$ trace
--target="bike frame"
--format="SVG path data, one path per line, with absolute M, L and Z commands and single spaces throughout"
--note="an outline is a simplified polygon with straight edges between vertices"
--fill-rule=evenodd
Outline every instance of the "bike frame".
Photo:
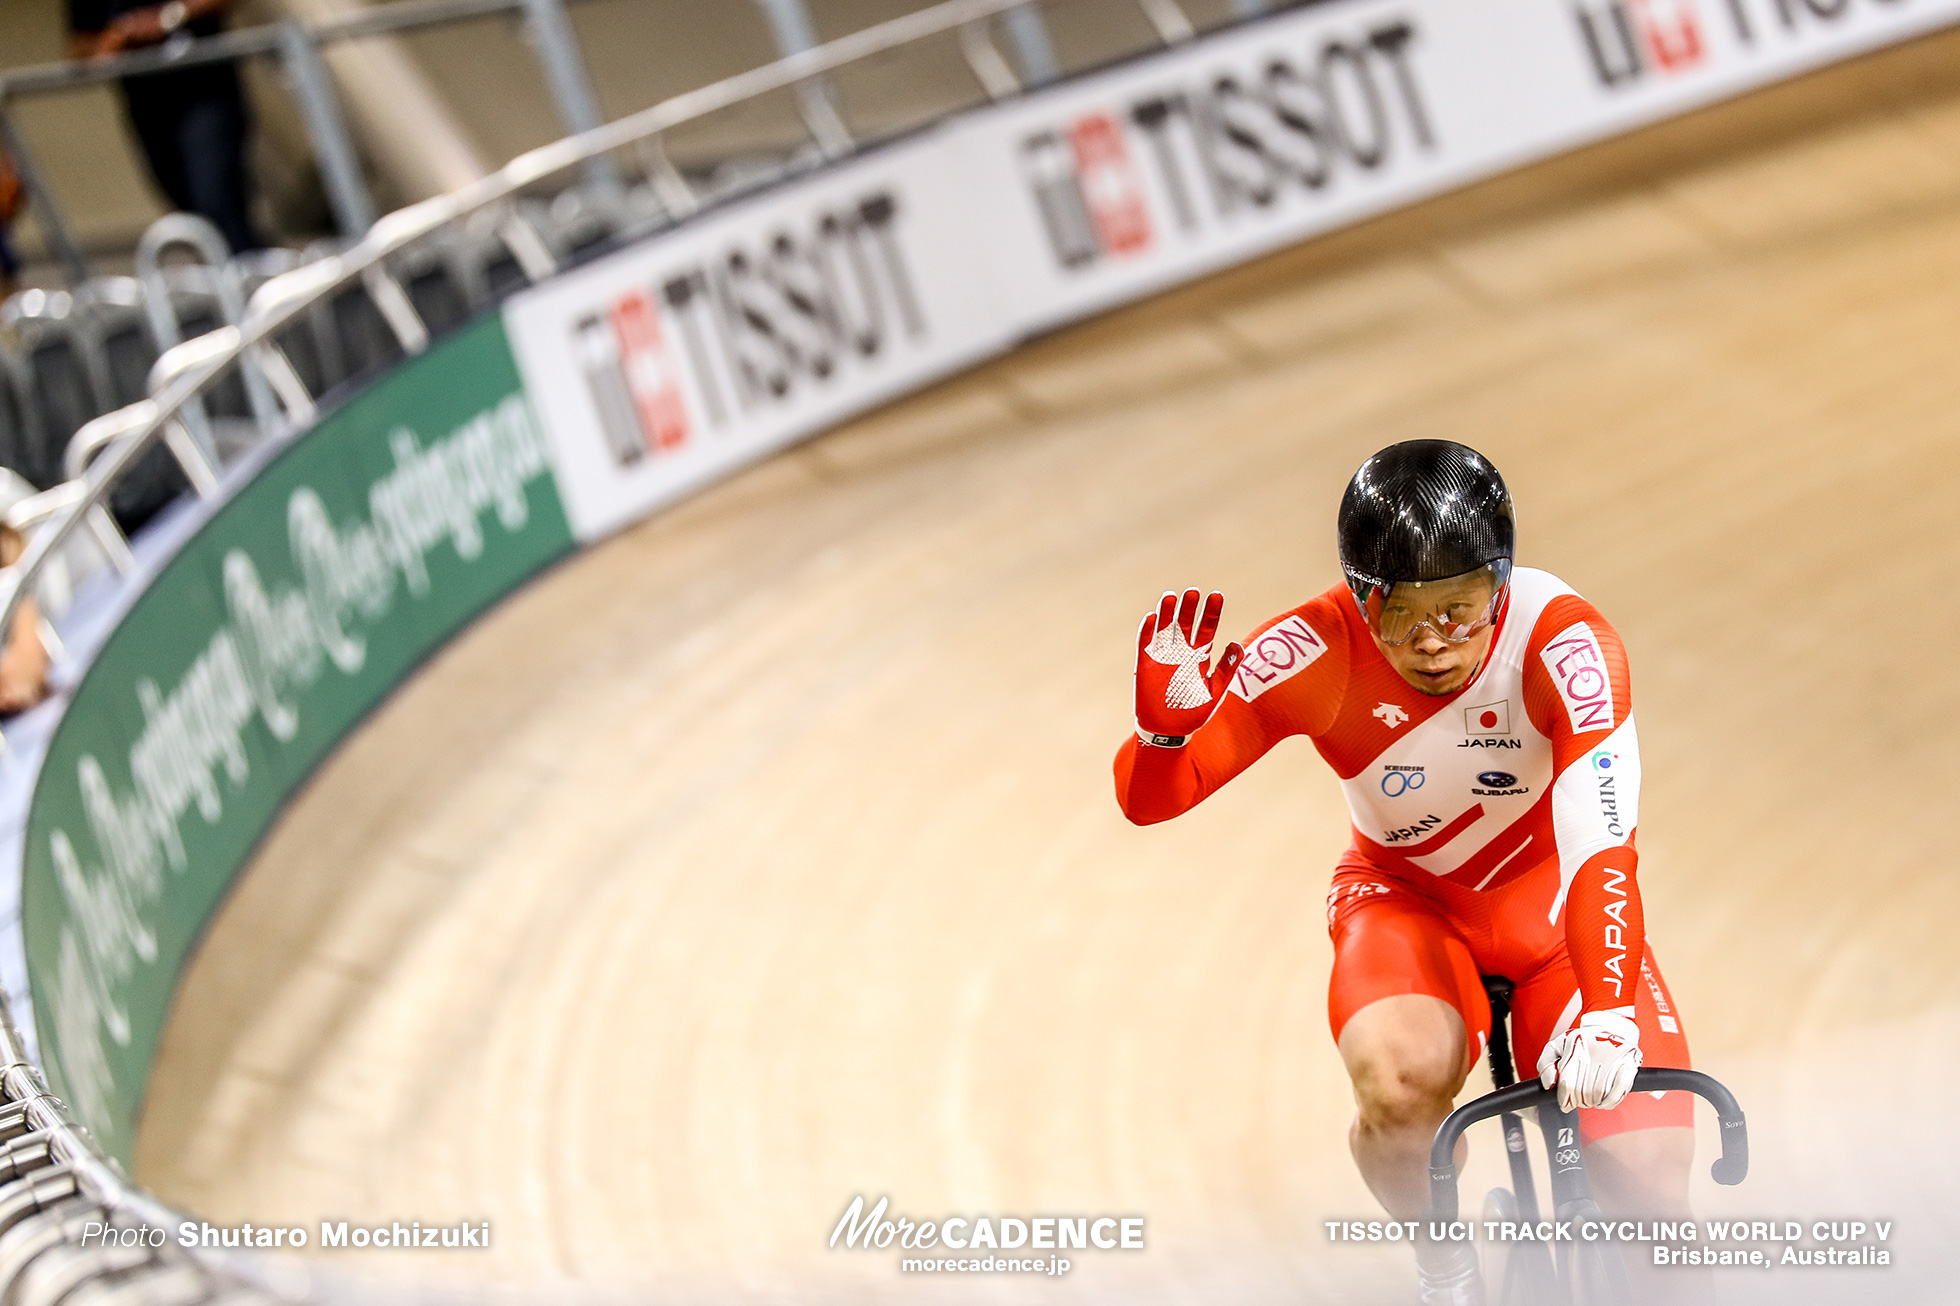
M 1459 1219 L 1459 1197 L 1454 1157 L 1457 1142 L 1471 1125 L 1495 1116 L 1502 1120 L 1509 1166 L 1520 1220 L 1538 1223 L 1536 1187 L 1526 1146 L 1521 1112 L 1535 1109 L 1550 1163 L 1552 1219 L 1561 1224 L 1598 1215 L 1579 1142 L 1577 1113 L 1560 1110 L 1555 1089 L 1544 1089 L 1534 1080 L 1517 1083 L 1507 1024 L 1512 983 L 1499 977 L 1484 978 L 1493 1013 L 1488 1052 L 1495 1091 L 1454 1110 L 1439 1127 L 1432 1145 L 1430 1163 L 1431 1199 L 1425 1222 L 1449 1223 Z M 1631 1092 L 1685 1091 L 1703 1097 L 1715 1108 L 1721 1128 L 1722 1154 L 1710 1168 L 1715 1181 L 1728 1186 L 1741 1183 L 1749 1167 L 1745 1116 L 1729 1090 L 1707 1074 L 1685 1069 L 1650 1067 L 1637 1071 Z M 1527 1254 L 1523 1276 L 1527 1283 L 1526 1297 L 1539 1296 L 1551 1267 L 1542 1243 L 1533 1243 L 1537 1255 Z M 1559 1243 L 1556 1276 L 1560 1282 L 1569 1279 L 1573 1244 Z

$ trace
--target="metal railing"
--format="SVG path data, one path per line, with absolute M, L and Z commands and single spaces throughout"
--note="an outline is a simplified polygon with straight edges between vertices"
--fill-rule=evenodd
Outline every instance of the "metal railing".
M 196 442 L 183 437 L 183 414 L 209 387 L 240 365 L 260 369 L 277 399 L 288 429 L 312 419 L 315 401 L 275 339 L 321 301 L 359 283 L 364 287 L 406 353 L 426 349 L 428 332 L 386 263 L 415 244 L 479 214 L 498 209 L 499 233 L 531 282 L 556 272 L 559 261 L 515 207 L 515 201 L 542 183 L 623 150 L 635 150 L 654 193 L 671 216 L 682 218 L 700 209 L 704 198 L 667 158 L 660 139 L 673 129 L 771 93 L 795 90 L 851 65 L 933 37 L 953 34 L 982 94 L 994 100 L 1019 92 L 1021 83 L 986 31 L 990 20 L 1037 4 L 1037 0 L 948 0 L 651 106 L 614 122 L 527 152 L 478 182 L 380 218 L 350 249 L 275 277 L 254 293 L 242 325 L 227 326 L 167 350 L 156 365 L 153 397 L 93 420 L 73 438 L 103 451 L 86 468 L 84 493 L 72 507 L 35 535 L 20 562 L 0 575 L 0 631 L 53 555 L 85 524 L 104 530 L 108 493 L 157 441 L 164 440 L 179 459 L 195 491 L 207 497 L 217 491 L 217 471 L 196 455 Z M 1168 21 L 1175 0 L 1138 0 L 1163 41 L 1184 40 L 1192 31 L 1189 21 Z M 442 0 L 443 4 L 503 5 L 511 0 Z
M 534 50 L 566 133 L 577 134 L 600 124 L 597 102 L 564 12 L 564 5 L 578 0 L 405 0 L 365 12 L 317 22 L 285 21 L 195 38 L 180 37 L 155 48 L 12 70 L 0 75 L 0 143 L 12 157 L 52 253 L 71 281 L 78 284 L 89 276 L 88 262 L 6 106 L 19 97 L 85 88 L 135 76 L 270 57 L 279 60 L 287 75 L 320 168 L 329 203 L 342 234 L 351 238 L 366 232 L 377 216 L 322 51 L 340 43 L 515 13 L 528 19 Z M 617 178 L 600 162 L 591 179 L 602 185 L 617 185 Z
M 675 128 L 770 93 L 800 91 L 842 68 L 935 37 L 952 36 L 984 99 L 1017 95 L 1023 83 L 992 42 L 993 21 L 1037 6 L 1040 0 L 948 0 L 661 103 L 644 111 L 526 153 L 479 182 L 378 219 L 352 248 L 270 278 L 250 299 L 242 321 L 169 348 L 155 364 L 152 397 L 93 420 L 73 437 L 71 464 L 81 476 L 37 497 L 44 518 L 17 564 L 0 571 L 0 631 L 9 631 L 17 608 L 80 530 L 125 574 L 137 565 L 107 508 L 111 491 L 159 441 L 177 458 L 195 494 L 208 499 L 223 494 L 222 468 L 213 466 L 186 424 L 200 400 L 235 368 L 256 367 L 274 398 L 280 429 L 295 432 L 313 418 L 316 400 L 279 344 L 279 336 L 323 301 L 357 286 L 365 289 L 407 355 L 426 349 L 430 334 L 388 265 L 412 245 L 490 212 L 506 244 L 533 283 L 558 270 L 558 259 L 517 209 L 517 200 L 541 183 L 632 149 L 670 221 L 698 211 L 707 200 L 666 158 L 661 137 Z M 172 1302 L 217 1301 L 240 1293 L 254 1300 L 319 1290 L 277 1288 L 249 1259 L 213 1261 L 168 1246 L 90 1258 L 66 1252 L 47 1268 L 66 1277 L 54 1295 L 14 1292 L 16 1269 L 59 1243 L 72 1244 L 85 1222 L 175 1228 L 180 1218 L 129 1182 L 46 1087 L 0 1002 L 0 1293 L 15 1301 L 52 1301 L 81 1282 L 118 1277 L 117 1301 L 150 1301 L 149 1283 Z M 1164 43 L 1185 39 L 1193 30 L 1173 0 L 1135 0 Z M 509 8 L 512 0 L 438 0 L 444 10 Z M 812 127 L 811 168 L 836 157 Z M 783 174 L 753 178 L 744 193 Z

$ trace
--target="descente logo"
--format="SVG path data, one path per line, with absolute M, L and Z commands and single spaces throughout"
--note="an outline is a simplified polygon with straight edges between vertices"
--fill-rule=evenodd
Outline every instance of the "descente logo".
M 1010 1249 L 1136 1251 L 1145 1249 L 1145 1219 L 1140 1216 L 1041 1215 L 1037 1216 L 954 1216 L 922 1221 L 887 1214 L 889 1199 L 883 1196 L 867 1211 L 864 1196 L 856 1195 L 836 1225 L 827 1245 L 834 1250 L 840 1249 L 883 1250 L 895 1245 L 906 1250 L 943 1246 L 960 1251 Z

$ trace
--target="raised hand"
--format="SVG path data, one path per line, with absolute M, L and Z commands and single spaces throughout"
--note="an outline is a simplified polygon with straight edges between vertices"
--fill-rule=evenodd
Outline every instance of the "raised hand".
M 1210 663 L 1212 642 L 1218 627 L 1223 605 L 1222 593 L 1201 596 L 1199 589 L 1187 589 L 1182 596 L 1166 591 L 1157 609 L 1145 616 L 1139 629 L 1135 684 L 1135 713 L 1139 736 L 1147 743 L 1161 747 L 1179 747 L 1214 715 L 1244 652 L 1239 644 L 1230 642 L 1213 667 Z

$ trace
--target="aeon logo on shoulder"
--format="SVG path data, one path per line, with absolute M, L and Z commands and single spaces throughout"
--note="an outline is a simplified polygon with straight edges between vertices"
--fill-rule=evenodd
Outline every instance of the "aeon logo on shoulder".
M 1578 734 L 1614 727 L 1615 717 L 1612 688 L 1602 651 L 1595 634 L 1586 622 L 1574 622 L 1550 640 L 1540 655 L 1564 703 L 1573 732 Z
M 1231 683 L 1231 691 L 1246 701 L 1254 700 L 1269 689 L 1304 670 L 1327 651 L 1326 642 L 1297 614 L 1283 619 L 1248 642 L 1243 660 Z
M 1393 171 L 1439 151 L 1439 136 L 1423 86 L 1418 28 L 1408 17 L 1388 17 L 1321 33 L 1308 44 L 1254 50 L 1185 74 L 1169 72 L 1156 84 L 1027 135 L 1019 143 L 1021 167 L 1058 265 L 1072 273 L 1157 252 L 1176 241 L 1204 240 L 1295 205 L 1312 204 L 1367 177 Z

